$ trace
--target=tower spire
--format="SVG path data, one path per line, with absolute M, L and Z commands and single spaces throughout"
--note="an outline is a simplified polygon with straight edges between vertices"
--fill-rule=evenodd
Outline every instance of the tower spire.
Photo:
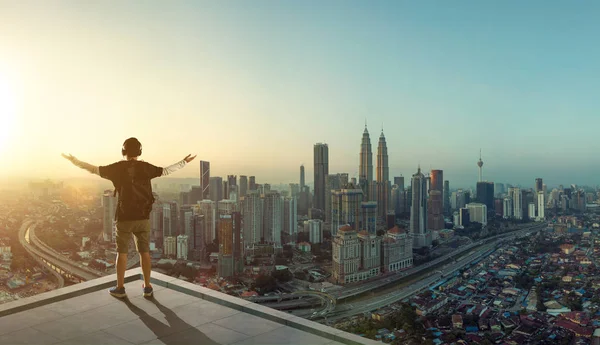
M 483 162 L 481 156 L 481 148 L 480 150 L 480 157 L 478 162 L 477 163 L 477 164 L 479 168 L 479 182 L 482 182 L 482 170 Z

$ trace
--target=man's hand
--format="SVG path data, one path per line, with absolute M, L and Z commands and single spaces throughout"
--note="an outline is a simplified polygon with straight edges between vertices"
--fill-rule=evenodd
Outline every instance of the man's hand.
M 185 162 L 188 163 L 195 159 L 196 157 L 196 156 L 195 154 L 192 158 L 190 153 L 189 155 L 184 158 Z
M 76 159 L 75 157 L 71 155 L 72 154 L 67 155 L 63 153 L 60 155 L 66 159 L 72 162 Z

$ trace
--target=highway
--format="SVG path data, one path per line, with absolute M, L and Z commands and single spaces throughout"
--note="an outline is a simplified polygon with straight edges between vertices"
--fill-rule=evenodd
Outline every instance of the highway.
M 35 226 L 32 221 L 25 221 L 19 231 L 19 241 L 27 251 L 47 263 L 47 264 L 52 270 L 57 271 L 62 274 L 70 274 L 82 280 L 91 280 L 99 277 L 99 275 L 91 273 L 76 266 L 69 262 L 69 260 L 46 251 L 42 248 L 38 247 L 32 236 L 30 236 Z M 26 237 L 29 237 L 31 243 L 26 241 Z
M 29 244 L 29 239 L 26 233 L 26 231 L 30 224 L 29 222 L 24 222 L 21 226 L 19 233 L 19 240 L 22 246 L 32 257 L 40 266 L 49 268 L 52 275 L 56 278 L 58 286 L 57 288 L 61 288 L 64 287 L 64 277 L 54 269 L 49 264 L 42 260 L 38 252 L 34 247 Z M 21 236 L 21 232 L 25 233 Z

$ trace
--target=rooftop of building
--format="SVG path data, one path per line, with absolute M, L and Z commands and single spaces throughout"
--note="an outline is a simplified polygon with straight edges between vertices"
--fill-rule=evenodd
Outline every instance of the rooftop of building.
M 129 298 L 120 300 L 109 295 L 106 290 L 114 284 L 114 276 L 107 276 L 12 302 L 0 305 L 0 344 L 201 344 L 205 345 L 246 344 L 300 344 L 305 345 L 372 344 L 376 342 L 301 318 L 158 273 L 153 272 L 154 299 L 146 299 L 141 296 L 141 270 L 137 268 L 126 272 L 126 288 Z

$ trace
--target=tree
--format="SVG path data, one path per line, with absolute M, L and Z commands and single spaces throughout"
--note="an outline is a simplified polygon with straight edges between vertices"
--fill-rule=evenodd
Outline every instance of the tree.
M 276 289 L 276 282 L 275 278 L 270 275 L 265 275 L 261 274 L 255 279 L 254 286 L 256 290 L 260 290 L 261 293 L 267 293 L 272 291 Z
M 272 273 L 273 278 L 274 278 L 281 282 L 287 282 L 292 280 L 293 278 L 293 274 L 287 269 L 283 269 L 285 270 L 274 270 Z

